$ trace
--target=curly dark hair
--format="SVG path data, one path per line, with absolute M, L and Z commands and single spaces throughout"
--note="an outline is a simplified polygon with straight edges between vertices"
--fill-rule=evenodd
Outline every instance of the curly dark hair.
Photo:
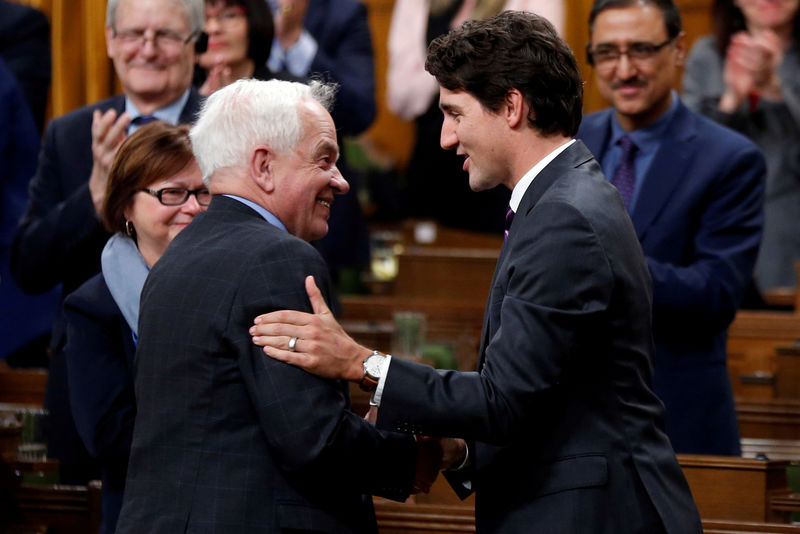
M 485 109 L 495 113 L 500 109 L 508 92 L 513 89 L 519 90 L 531 108 L 528 118 L 529 124 L 545 135 L 562 134 L 571 138 L 577 132 L 582 116 L 583 83 L 574 54 L 549 21 L 532 13 L 507 11 L 489 19 L 465 22 L 461 27 L 435 39 L 429 46 L 425 68 L 435 77 L 440 85 L 449 90 L 464 90 L 476 98 Z

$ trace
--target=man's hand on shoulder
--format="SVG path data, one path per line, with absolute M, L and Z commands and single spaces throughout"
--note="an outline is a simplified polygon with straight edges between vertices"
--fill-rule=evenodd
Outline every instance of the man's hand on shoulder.
M 373 352 L 354 341 L 338 323 L 328 307 L 312 276 L 307 276 L 305 282 L 306 288 L 313 310 L 313 314 L 290 310 L 283 310 L 261 315 L 255 318 L 254 325 L 249 331 L 255 344 L 262 347 L 265 353 L 272 358 L 297 366 L 313 374 L 326 378 L 347 380 L 358 383 L 363 377 L 363 361 Z

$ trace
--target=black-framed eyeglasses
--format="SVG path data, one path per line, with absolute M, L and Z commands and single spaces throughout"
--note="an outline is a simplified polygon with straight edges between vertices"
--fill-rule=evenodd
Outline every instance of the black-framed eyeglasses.
M 629 45 L 626 50 L 620 50 L 618 47 L 609 45 L 601 45 L 594 49 L 591 49 L 591 43 L 587 43 L 587 54 L 588 62 L 592 65 L 609 65 L 618 61 L 622 55 L 626 55 L 630 61 L 647 61 L 653 58 L 660 50 L 674 41 L 675 37 L 671 37 L 660 43 L 640 42 L 636 42 Z
M 153 190 L 144 188 L 139 191 L 144 192 L 156 197 L 161 204 L 168 206 L 178 206 L 183 204 L 188 200 L 190 195 L 194 195 L 199 205 L 204 206 L 209 206 L 212 196 L 207 188 L 203 188 L 194 190 L 190 190 L 186 188 L 163 188 L 159 190 Z
M 153 41 L 154 46 L 162 50 L 174 51 L 198 37 L 201 32 L 200 30 L 194 31 L 185 37 L 176 31 L 164 28 L 150 31 L 152 36 L 148 37 L 148 30 L 141 28 L 136 28 L 127 30 L 113 31 L 113 37 L 117 39 L 123 44 L 130 47 L 142 47 L 149 40 Z

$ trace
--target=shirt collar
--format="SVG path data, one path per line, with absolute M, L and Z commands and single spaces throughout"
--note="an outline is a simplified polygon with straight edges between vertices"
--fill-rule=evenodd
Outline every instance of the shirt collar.
M 512 210 L 516 213 L 523 196 L 536 176 L 553 160 L 563 151 L 575 142 L 575 138 L 558 147 L 542 159 L 535 165 L 521 178 L 512 191 L 511 197 L 509 204 Z
M 639 153 L 648 153 L 657 149 L 661 141 L 668 124 L 674 115 L 678 107 L 679 99 L 677 92 L 672 90 L 672 102 L 668 108 L 654 123 L 642 128 L 636 129 L 630 132 L 625 131 L 620 125 L 617 119 L 616 114 L 612 114 L 612 134 L 610 146 L 616 146 L 624 135 L 629 135 L 638 149 Z
M 284 231 L 288 232 L 288 231 L 281 221 L 272 213 L 262 206 L 248 199 L 238 196 L 230 194 L 225 194 L 225 196 L 238 201 L 246 205 L 254 210 L 268 222 L 274 226 Z
M 152 115 L 156 118 L 176 126 L 180 121 L 180 115 L 190 95 L 190 89 L 187 89 L 182 96 L 166 107 L 154 111 Z M 131 100 L 126 95 L 125 100 L 125 110 L 132 120 L 143 115 Z M 135 126 L 131 126 L 130 133 L 137 129 Z

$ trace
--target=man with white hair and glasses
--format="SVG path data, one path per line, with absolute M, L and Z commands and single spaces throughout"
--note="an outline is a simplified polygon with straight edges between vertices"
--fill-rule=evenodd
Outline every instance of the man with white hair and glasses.
M 195 56 L 194 42 L 204 24 L 203 0 L 108 0 L 105 30 L 107 49 L 122 87 L 123 94 L 83 107 L 51 121 L 47 128 L 36 173 L 31 183 L 28 207 L 14 238 L 11 267 L 14 278 L 26 293 L 40 293 L 61 284 L 63 297 L 100 271 L 101 252 L 109 235 L 103 227 L 100 216 L 109 170 L 117 149 L 126 136 L 139 126 L 156 119 L 174 124 L 192 122 L 201 101 L 200 95 L 190 88 Z M 63 349 L 66 340 L 63 321 L 60 317 L 55 320 L 51 342 L 50 369 L 45 405 L 50 412 L 47 425 L 49 455 L 60 460 L 62 483 L 85 483 L 89 476 L 88 457 L 77 436 L 70 414 Z
M 350 188 L 336 166 L 339 153 L 335 126 L 328 111 L 335 87 L 317 82 L 308 85 L 282 81 L 240 80 L 210 95 L 190 135 L 204 180 L 213 195 L 209 208 L 178 236 L 150 272 L 142 293 L 136 378 L 137 417 L 118 533 L 231 532 L 297 532 L 364 533 L 377 532 L 370 493 L 403 501 L 414 488 L 425 491 L 435 478 L 440 452 L 436 441 L 419 448 L 411 436 L 379 431 L 350 410 L 348 383 L 319 378 L 268 357 L 251 342 L 248 330 L 256 313 L 286 308 L 311 311 L 302 283 L 305 274 L 314 273 L 326 298 L 331 294 L 327 267 L 318 252 L 308 242 L 326 235 L 333 199 Z

